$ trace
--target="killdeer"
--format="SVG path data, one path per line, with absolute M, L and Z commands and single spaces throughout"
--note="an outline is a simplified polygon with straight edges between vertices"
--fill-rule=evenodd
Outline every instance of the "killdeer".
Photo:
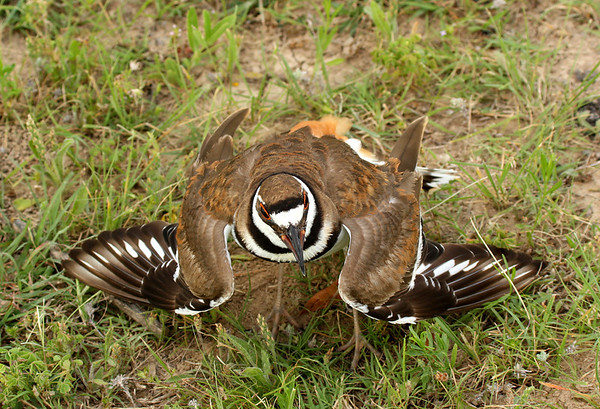
M 70 259 L 62 262 L 67 274 L 87 284 L 119 297 L 183 314 L 195 314 L 219 306 L 233 295 L 234 277 L 227 246 L 228 237 L 232 235 L 238 244 L 254 255 L 275 262 L 296 262 L 304 275 L 305 263 L 343 248 L 347 249 L 346 259 L 339 276 L 339 295 L 354 311 L 355 332 L 351 341 L 356 345 L 353 366 L 357 365 L 361 340 L 357 312 L 397 324 L 412 323 L 439 315 L 471 309 L 513 291 L 519 291 L 532 282 L 545 265 L 525 254 L 485 245 L 439 244 L 426 239 L 423 232 L 419 199 L 423 178 L 415 169 L 426 121 L 424 117 L 413 122 L 399 139 L 387 160 L 372 163 L 328 125 L 305 124 L 264 143 L 253 146 L 237 155 L 233 154 L 233 134 L 249 110 L 232 113 L 204 143 L 192 167 L 178 225 L 157 221 L 138 227 L 104 232 L 70 252 Z

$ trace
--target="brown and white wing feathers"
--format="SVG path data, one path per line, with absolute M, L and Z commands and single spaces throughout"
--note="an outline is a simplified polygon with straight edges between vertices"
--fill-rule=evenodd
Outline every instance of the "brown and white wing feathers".
M 210 309 L 210 302 L 205 302 L 194 297 L 185 283 L 178 276 L 177 248 L 174 237 L 177 225 L 159 221 L 140 226 L 103 232 L 95 239 L 86 240 L 81 247 L 74 249 L 69 253 L 70 259 L 63 261 L 63 266 L 68 275 L 79 280 L 88 285 L 129 301 L 141 303 L 168 310 L 180 312 L 194 309 L 194 313 Z
M 256 148 L 251 148 L 234 156 L 218 141 L 224 141 L 229 145 L 231 137 L 249 110 L 243 109 L 229 116 L 211 137 L 204 142 L 190 178 L 183 201 L 176 235 L 178 251 L 179 277 L 195 298 L 209 304 L 211 308 L 221 304 L 232 296 L 234 289 L 234 277 L 227 245 L 227 240 L 232 229 L 235 213 L 241 203 L 247 201 L 248 189 L 251 179 L 250 174 L 258 155 Z
M 339 277 L 339 292 L 343 300 L 361 312 L 366 312 L 369 308 L 383 304 L 408 285 L 422 249 L 423 244 L 419 198 L 422 182 L 421 177 L 414 171 L 427 118 L 423 117 L 413 122 L 399 138 L 386 165 L 366 170 L 349 182 L 347 186 L 338 186 L 338 190 L 347 194 L 337 193 L 340 198 L 337 202 L 343 225 L 351 238 L 345 263 Z M 360 208 L 356 208 L 356 203 L 368 204 Z
M 82 248 L 71 251 L 71 259 L 63 263 L 68 274 L 79 279 L 85 283 L 128 300 L 148 304 L 182 314 L 193 314 L 213 308 L 228 299 L 233 294 L 233 277 L 227 245 L 227 241 L 235 210 L 248 183 L 247 174 L 254 157 L 251 149 L 233 158 L 232 136 L 247 114 L 249 109 L 242 109 L 229 116 L 204 142 L 192 167 L 192 172 L 183 205 L 179 225 L 154 222 L 144 226 L 101 233 L 97 240 L 85 241 Z
M 538 260 L 533 260 L 529 255 L 509 250 L 481 244 L 440 244 L 427 240 L 424 251 L 426 255 L 417 269 L 409 285 L 380 306 L 371 308 L 365 313 L 372 318 L 389 321 L 397 324 L 410 323 L 440 315 L 464 311 L 472 309 L 499 298 L 514 291 L 521 291 L 535 280 L 545 264 Z
M 177 231 L 178 257 L 180 272 L 178 278 L 185 283 L 194 297 L 210 305 L 210 308 L 220 305 L 232 296 L 234 289 L 234 277 L 227 245 L 227 241 L 231 228 L 226 221 L 218 219 L 204 209 L 199 210 L 182 217 Z

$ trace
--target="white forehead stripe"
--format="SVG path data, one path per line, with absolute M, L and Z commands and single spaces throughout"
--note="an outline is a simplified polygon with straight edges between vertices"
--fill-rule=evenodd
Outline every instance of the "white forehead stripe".
M 304 192 L 306 192 L 308 203 L 308 212 L 306 220 L 306 225 L 305 234 L 307 237 L 310 235 L 314 221 L 316 217 L 317 210 L 317 206 L 315 198 L 313 194 L 306 184 L 301 180 L 297 177 L 293 176 L 298 182 L 301 186 Z M 328 226 L 324 226 L 324 229 L 320 232 L 319 239 L 315 244 L 319 245 L 319 242 L 321 242 L 323 237 L 328 237 L 330 233 L 330 229 L 328 232 Z M 327 240 L 325 238 L 325 242 L 322 247 L 318 249 L 313 249 L 315 254 L 323 248 Z M 321 233 L 324 235 L 322 237 Z
M 291 225 L 298 225 L 302 219 L 304 212 L 304 208 L 302 204 L 292 209 L 276 213 L 271 213 L 271 218 L 274 223 L 283 228 L 287 228 Z

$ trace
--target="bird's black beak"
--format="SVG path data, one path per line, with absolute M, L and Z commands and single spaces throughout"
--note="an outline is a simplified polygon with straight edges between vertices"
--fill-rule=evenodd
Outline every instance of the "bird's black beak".
M 304 261 L 303 250 L 305 234 L 305 229 L 300 229 L 296 226 L 290 225 L 285 234 L 282 235 L 281 238 L 294 255 L 297 261 L 299 267 L 303 276 L 306 276 Z

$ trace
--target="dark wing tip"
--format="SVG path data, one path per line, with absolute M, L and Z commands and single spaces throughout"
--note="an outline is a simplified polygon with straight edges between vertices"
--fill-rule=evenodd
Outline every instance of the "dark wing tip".
M 205 139 L 198 155 L 194 163 L 194 168 L 201 163 L 206 162 L 211 163 L 215 161 L 228 159 L 233 156 L 233 145 L 232 138 L 240 124 L 249 112 L 249 108 L 244 108 L 233 113 L 222 122 L 212 135 Z
M 410 286 L 395 295 L 387 302 L 382 306 L 368 309 L 367 315 L 376 319 L 388 321 L 397 324 L 401 324 L 414 323 L 420 320 L 430 318 L 445 313 L 450 305 L 456 305 L 456 297 L 454 293 L 447 283 L 441 282 L 432 277 L 419 275 L 411 282 Z
M 411 123 L 399 138 L 391 152 L 390 157 L 396 158 L 401 162 L 398 168 L 400 171 L 407 170 L 414 171 L 416 168 L 417 161 L 419 154 L 422 139 L 428 120 L 427 116 L 422 116 Z
M 544 270 L 550 266 L 550 262 L 549 262 L 545 260 L 534 259 L 533 262 L 534 263 L 538 266 L 538 269 L 537 273 L 538 275 Z

